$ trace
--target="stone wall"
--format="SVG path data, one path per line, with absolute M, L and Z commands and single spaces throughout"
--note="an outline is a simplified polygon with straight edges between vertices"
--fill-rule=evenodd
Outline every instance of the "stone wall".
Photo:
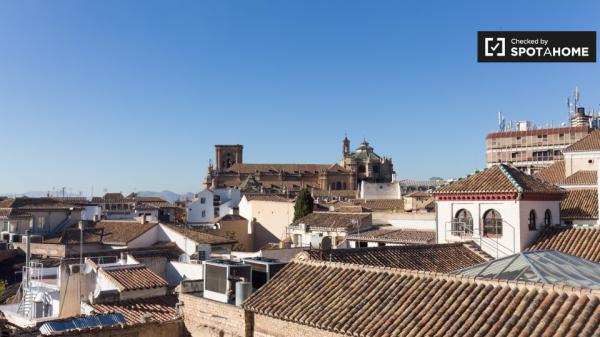
M 245 312 L 242 308 L 213 301 L 195 295 L 185 294 L 181 294 L 180 299 L 183 303 L 184 324 L 192 337 L 304 337 L 341 337 L 343 335 L 322 330 L 303 325 L 276 319 L 262 315 L 255 315 L 250 312 Z
M 244 337 L 244 332 L 245 322 L 243 309 L 232 305 L 229 305 L 206 299 L 193 294 L 182 294 L 178 297 L 183 304 L 184 323 L 192 337 Z

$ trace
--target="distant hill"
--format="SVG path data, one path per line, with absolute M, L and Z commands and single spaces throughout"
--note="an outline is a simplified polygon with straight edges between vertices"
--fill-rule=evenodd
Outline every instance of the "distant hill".
M 160 192 L 152 191 L 140 191 L 136 192 L 138 195 L 148 197 L 159 197 L 170 202 L 174 202 L 181 199 L 193 199 L 195 193 L 189 192 L 183 194 L 179 194 L 168 190 L 165 190 Z M 11 197 L 16 195 L 17 196 L 40 197 L 46 197 L 49 191 L 29 191 L 24 193 L 0 193 L 0 196 L 7 196 Z M 73 197 L 80 196 L 79 194 L 73 194 L 65 193 L 65 196 L 69 197 Z M 130 193 L 124 193 L 124 195 L 128 195 Z
M 159 197 L 170 202 L 174 202 L 181 199 L 192 199 L 194 195 L 194 193 L 188 192 L 183 194 L 179 194 L 168 190 L 165 190 L 161 192 L 151 191 L 140 191 L 136 192 L 139 196 L 150 197 Z

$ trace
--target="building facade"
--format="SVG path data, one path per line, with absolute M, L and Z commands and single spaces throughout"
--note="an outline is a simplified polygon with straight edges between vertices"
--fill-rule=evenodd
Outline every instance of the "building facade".
M 344 138 L 342 146 L 342 159 L 339 163 L 325 164 L 256 164 L 243 162 L 243 145 L 215 145 L 215 167 L 210 162 L 204 182 L 204 187 L 209 188 L 238 187 L 244 192 L 293 195 L 303 188 L 325 191 L 357 190 L 361 181 L 374 182 L 391 182 L 393 177 L 393 166 L 391 158 L 378 155 L 365 139 L 354 152 L 350 151 L 350 142 L 349 138 Z

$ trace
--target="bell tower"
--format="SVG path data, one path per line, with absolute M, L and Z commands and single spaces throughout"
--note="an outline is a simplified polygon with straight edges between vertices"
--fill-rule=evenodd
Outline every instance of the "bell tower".
M 343 140 L 343 155 L 344 157 L 350 154 L 350 140 L 349 140 L 346 135 Z
M 243 145 L 237 144 L 235 145 L 215 145 L 215 159 L 216 169 L 218 172 L 222 172 L 236 163 L 243 163 Z

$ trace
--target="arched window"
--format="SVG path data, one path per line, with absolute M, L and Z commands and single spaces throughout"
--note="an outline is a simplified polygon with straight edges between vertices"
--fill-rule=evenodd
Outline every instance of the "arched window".
M 536 230 L 536 215 L 535 210 L 531 210 L 529 213 L 528 223 L 528 227 L 530 231 L 532 231 Z
M 336 183 L 331 183 L 331 187 L 330 188 L 331 190 L 335 190 L 336 185 L 334 184 Z
M 502 236 L 502 219 L 500 213 L 494 209 L 490 209 L 484 214 L 483 221 L 483 232 L 484 236 Z
M 359 165 L 358 168 L 358 172 L 361 173 L 365 173 L 366 171 L 366 169 L 364 165 Z
M 550 210 L 548 208 L 545 212 L 544 217 L 544 225 L 547 227 L 551 226 L 552 222 L 552 215 Z
M 473 219 L 471 214 L 468 210 L 464 209 L 460 209 L 456 214 L 455 218 L 452 225 L 452 230 L 454 235 L 473 235 Z
M 342 189 L 342 185 L 341 182 L 337 182 L 336 187 L 337 190 L 341 190 Z

